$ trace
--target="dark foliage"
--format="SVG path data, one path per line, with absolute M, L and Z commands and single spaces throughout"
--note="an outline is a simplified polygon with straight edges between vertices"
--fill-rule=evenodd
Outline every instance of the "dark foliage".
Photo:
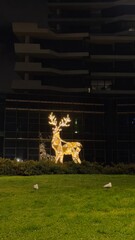
M 82 164 L 76 164 L 73 162 L 65 162 L 61 165 L 60 163 L 56 164 L 52 161 L 47 160 L 37 161 L 32 160 L 20 162 L 18 162 L 15 160 L 6 159 L 0 158 L 0 175 L 17 175 L 28 176 L 32 175 L 53 174 L 135 174 L 135 164 L 126 164 L 120 163 L 116 165 L 103 165 L 96 163 L 91 163 L 87 161 L 83 161 Z

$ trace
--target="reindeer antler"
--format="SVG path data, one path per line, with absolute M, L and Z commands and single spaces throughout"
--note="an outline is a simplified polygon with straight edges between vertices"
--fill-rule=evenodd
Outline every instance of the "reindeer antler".
M 50 125 L 57 126 L 57 120 L 54 114 L 53 113 L 52 111 L 51 113 L 48 118 L 49 118 L 50 121 L 49 122 Z
M 52 111 L 51 113 L 48 118 L 49 118 L 50 122 L 49 120 L 49 124 L 54 126 L 55 127 L 51 129 L 56 130 L 57 129 L 59 131 L 63 130 L 60 128 L 62 127 L 66 127 L 70 126 L 69 122 L 71 122 L 71 120 L 68 114 L 65 118 L 64 116 L 59 123 L 58 127 L 57 124 L 57 120 L 54 114 L 53 113 Z
M 69 122 L 71 122 L 71 120 L 68 114 L 67 117 L 63 117 L 59 123 L 59 128 L 62 127 L 66 127 L 70 126 Z

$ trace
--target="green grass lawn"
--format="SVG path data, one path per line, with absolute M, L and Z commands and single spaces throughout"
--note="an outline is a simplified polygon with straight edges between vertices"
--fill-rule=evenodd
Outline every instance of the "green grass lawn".
M 135 176 L 127 175 L 46 175 L 42 176 L 18 177 L 10 176 L 4 176 L 0 177 L 0 240 L 84 240 L 135 240 Z M 111 181 L 113 186 L 111 189 L 104 189 L 103 185 Z M 34 190 L 33 185 L 37 183 L 39 184 L 39 190 Z

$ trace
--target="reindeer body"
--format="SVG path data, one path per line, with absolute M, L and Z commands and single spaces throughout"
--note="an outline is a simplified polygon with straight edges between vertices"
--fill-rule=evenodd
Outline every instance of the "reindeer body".
M 79 153 L 81 150 L 82 145 L 78 142 L 65 142 L 67 143 L 62 146 L 63 147 L 63 151 L 64 155 L 72 155 L 72 158 L 75 163 L 81 163 L 81 161 L 79 157 Z
M 71 155 L 74 162 L 77 163 L 81 164 L 81 161 L 79 157 L 79 152 L 81 151 L 81 147 L 82 147 L 81 143 L 77 142 L 67 142 L 61 139 L 60 135 L 60 131 L 63 129 L 60 127 L 67 127 L 69 126 L 69 122 L 71 121 L 68 115 L 67 116 L 67 117 L 62 119 L 57 127 L 57 121 L 52 112 L 49 116 L 50 122 L 48 123 L 54 126 L 52 129 L 53 130 L 52 145 L 53 150 L 54 148 L 55 154 L 55 160 L 56 164 L 58 162 L 64 163 L 63 162 L 64 155 Z

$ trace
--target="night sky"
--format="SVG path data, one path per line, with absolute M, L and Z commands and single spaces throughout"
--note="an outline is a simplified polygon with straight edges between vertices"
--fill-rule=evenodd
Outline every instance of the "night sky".
M 14 37 L 12 31 L 12 22 L 36 22 L 40 25 L 44 27 L 47 26 L 47 0 L 1 0 L 0 7 L 0 92 L 10 92 L 11 90 L 11 84 L 13 79 L 17 79 L 18 77 L 16 73 L 14 71 L 15 57 L 14 48 Z

